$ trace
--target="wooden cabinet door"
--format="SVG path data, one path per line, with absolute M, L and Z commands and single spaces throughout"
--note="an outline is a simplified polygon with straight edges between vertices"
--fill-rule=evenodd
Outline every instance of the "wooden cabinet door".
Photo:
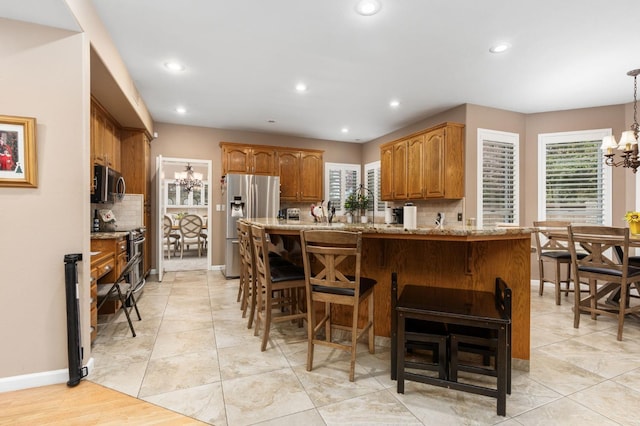
M 425 197 L 430 198 L 443 198 L 445 195 L 445 182 L 444 178 L 445 164 L 446 159 L 444 155 L 445 143 L 445 128 L 440 128 L 426 134 L 424 143 L 425 167 L 424 173 L 425 185 Z
M 116 128 L 113 122 L 106 118 L 104 122 L 103 153 L 106 165 L 110 167 L 115 168 L 115 148 L 116 132 Z
M 423 147 L 424 135 L 418 135 L 408 140 L 407 145 L 407 198 L 412 199 L 418 199 L 423 198 L 423 159 Z
M 243 147 L 224 147 L 223 151 L 224 167 L 223 173 L 250 173 L 250 149 Z
M 105 158 L 104 145 L 104 141 L 106 137 L 105 133 L 106 125 L 106 117 L 96 110 L 94 110 L 95 114 L 93 122 L 94 124 L 93 147 L 94 148 L 93 157 L 93 162 L 96 164 L 104 165 L 104 166 L 108 165 Z
M 299 201 L 314 201 L 318 202 L 324 199 L 322 190 L 323 186 L 323 158 L 322 154 L 302 151 L 300 155 L 300 188 Z
M 393 165 L 394 167 L 393 158 L 393 146 L 385 146 L 381 148 L 380 160 L 381 162 L 380 189 L 381 195 L 381 200 L 388 201 L 393 200 L 394 196 L 393 191 Z
M 298 191 L 300 176 L 300 167 L 299 165 L 300 153 L 292 151 L 280 151 L 278 154 L 278 174 L 280 177 L 280 199 L 286 201 L 298 201 Z
M 272 149 L 259 149 L 255 148 L 252 149 L 251 158 L 252 162 L 251 173 L 258 175 L 275 175 L 275 151 Z
M 394 199 L 407 199 L 407 141 L 403 140 L 393 145 L 393 185 Z

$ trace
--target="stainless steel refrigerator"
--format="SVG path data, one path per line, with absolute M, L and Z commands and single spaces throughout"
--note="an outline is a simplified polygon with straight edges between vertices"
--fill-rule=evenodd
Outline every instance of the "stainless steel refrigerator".
M 234 278 L 240 275 L 240 264 L 237 228 L 237 220 L 241 218 L 269 218 L 276 217 L 280 206 L 280 185 L 278 176 L 269 176 L 238 174 L 226 174 L 226 202 L 225 206 L 226 216 L 226 228 L 225 267 L 224 272 L 225 278 Z

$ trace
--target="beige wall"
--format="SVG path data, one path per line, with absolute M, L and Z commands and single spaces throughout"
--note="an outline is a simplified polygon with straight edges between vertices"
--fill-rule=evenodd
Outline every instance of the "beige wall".
M 89 180 L 89 94 L 88 61 L 89 45 L 84 36 L 41 26 L 0 19 L 0 55 L 3 65 L 0 74 L 0 114 L 37 118 L 36 138 L 38 189 L 0 188 L 0 343 L 0 378 L 67 368 L 65 285 L 63 257 L 69 253 L 82 253 L 88 261 L 90 232 L 87 219 L 89 212 L 88 184 Z M 88 268 L 80 274 L 83 304 L 88 307 Z M 89 340 L 89 310 L 82 309 L 83 341 Z
M 155 123 L 154 127 L 158 137 L 151 142 L 151 162 L 152 166 L 151 177 L 155 188 L 157 184 L 155 177 L 155 163 L 157 156 L 208 160 L 212 160 L 212 197 L 211 201 L 213 205 L 222 203 L 222 194 L 218 183 L 222 173 L 222 163 L 219 142 L 226 142 L 315 149 L 324 150 L 324 162 L 351 163 L 362 163 L 362 144 L 348 143 L 253 132 L 228 130 L 161 123 Z M 212 209 L 210 221 L 212 229 L 210 233 L 210 247 L 212 251 L 212 265 L 224 265 L 224 212 L 218 212 Z M 157 243 L 154 238 L 152 249 L 154 253 L 152 267 L 156 268 L 158 248 Z M 157 201 L 154 195 L 152 220 L 157 223 Z

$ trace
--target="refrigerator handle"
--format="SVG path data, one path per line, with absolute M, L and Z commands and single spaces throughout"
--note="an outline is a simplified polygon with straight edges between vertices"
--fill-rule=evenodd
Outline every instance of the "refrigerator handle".
M 257 189 L 257 185 L 254 181 L 251 188 L 252 192 L 252 199 L 253 201 L 252 206 L 252 210 L 251 212 L 252 218 L 256 218 L 257 212 L 257 207 L 259 204 L 258 200 L 259 192 Z

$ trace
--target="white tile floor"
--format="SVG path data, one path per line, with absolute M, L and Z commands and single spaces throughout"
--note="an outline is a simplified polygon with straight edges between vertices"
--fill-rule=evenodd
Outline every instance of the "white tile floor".
M 540 298 L 537 282 L 532 282 L 531 353 L 530 372 L 514 370 L 512 394 L 507 397 L 507 417 L 496 416 L 494 399 L 406 381 L 405 395 L 397 394 L 389 375 L 389 349 L 378 345 L 375 356 L 368 354 L 365 343 L 359 348 L 355 382 L 348 382 L 347 354 L 317 347 L 313 372 L 305 369 L 307 347 L 304 330 L 287 323 L 277 324 L 266 352 L 259 352 L 260 341 L 246 325 L 236 301 L 238 280 L 225 280 L 219 271 L 168 272 L 163 283 L 149 282 L 139 302 L 143 320 L 135 323 L 138 336 L 133 339 L 122 315 L 101 326 L 92 351 L 96 366 L 87 379 L 206 422 L 217 425 L 276 424 L 280 425 L 369 424 L 479 425 L 488 424 L 519 425 L 566 425 L 605 424 L 640 425 L 635 407 L 640 399 L 640 323 L 632 318 L 626 322 L 623 342 L 616 341 L 616 325 L 612 319 L 602 318 L 595 321 L 583 315 L 579 329 L 573 329 L 572 296 L 563 298 L 563 306 L 555 306 L 552 286 Z

